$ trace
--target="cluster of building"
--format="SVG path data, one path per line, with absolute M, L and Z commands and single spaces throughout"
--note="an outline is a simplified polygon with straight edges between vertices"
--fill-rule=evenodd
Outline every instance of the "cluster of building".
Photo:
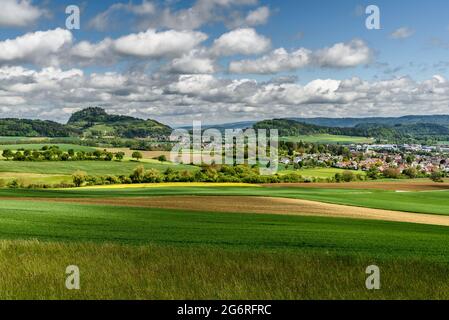
M 325 166 L 351 170 L 360 170 L 367 171 L 374 167 L 379 171 L 382 172 L 390 168 L 398 169 L 401 173 L 406 169 L 413 168 L 422 173 L 429 174 L 436 170 L 440 170 L 449 173 L 449 147 L 440 147 L 416 145 L 386 145 L 353 145 L 349 146 L 349 156 L 326 154 L 306 154 L 289 157 L 280 157 L 280 163 L 286 165 L 298 165 L 303 166 L 312 163 L 321 166 Z

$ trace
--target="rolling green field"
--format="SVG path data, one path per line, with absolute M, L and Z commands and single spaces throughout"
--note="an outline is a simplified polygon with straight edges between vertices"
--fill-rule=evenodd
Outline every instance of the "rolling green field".
M 14 142 L 18 141 L 16 142 L 31 140 L 48 139 L 46 138 L 34 138 L 22 137 L 4 136 L 0 136 L 0 143 L 5 142 L 9 142 L 7 143 Z
M 348 170 L 343 169 L 335 168 L 305 168 L 296 170 L 284 169 L 282 168 L 285 166 L 281 166 L 280 174 L 298 173 L 304 177 L 315 178 L 323 178 L 323 179 L 336 177 L 335 176 L 335 174 L 340 173 L 340 174 Z M 350 170 L 355 174 L 360 174 L 365 177 L 366 173 L 367 172 L 361 171 L 363 170 L 358 171 Z
M 226 213 L 220 214 L 212 212 L 193 212 L 176 210 L 122 207 L 106 205 L 86 205 L 70 203 L 34 202 L 7 200 L 2 200 L 0 238 L 9 240 L 34 239 L 45 241 L 95 242 L 141 245 L 150 243 L 180 246 L 200 246 L 226 248 L 231 248 L 286 250 L 327 251 L 332 253 L 345 252 L 345 254 L 366 255 L 383 258 L 400 257 L 414 257 L 432 260 L 449 262 L 449 237 L 448 228 L 413 224 L 330 218 Z
M 64 203 L 42 201 L 42 198 L 107 198 L 142 197 L 182 195 L 231 195 L 283 197 L 395 210 L 449 215 L 448 191 L 404 192 L 368 190 L 249 186 L 244 187 L 212 186 L 190 187 L 184 186 L 166 186 L 147 188 L 106 187 L 54 190 L 0 189 L 0 298 L 7 299 L 449 299 L 449 228 L 429 225 L 335 218 L 241 213 L 216 213 L 213 208 L 204 212 L 181 210 L 129 207 L 113 205 Z M 81 272 L 81 291 L 68 291 L 64 287 L 66 265 L 79 265 Z M 374 264 L 381 268 L 381 290 L 373 292 L 365 289 L 366 267 Z
M 363 137 L 349 136 L 334 135 L 326 134 L 321 134 L 319 135 L 303 135 L 291 137 L 282 137 L 281 140 L 288 142 L 299 142 L 301 141 L 311 143 L 317 143 L 338 144 L 367 144 L 374 143 L 374 139 L 370 138 Z
M 15 150 L 23 149 L 34 150 L 40 150 L 45 146 L 58 146 L 60 150 L 61 150 L 65 152 L 71 149 L 72 149 L 77 152 L 80 151 L 88 152 L 92 152 L 96 150 L 96 148 L 90 147 L 71 144 L 53 144 L 38 143 L 34 144 L 26 144 L 0 145 L 0 150 L 6 150 L 4 149 Z
M 178 187 L 156 188 L 96 188 L 92 189 L 88 188 L 61 190 L 18 190 L 0 189 L 0 197 L 5 196 L 65 198 L 97 198 L 165 196 L 176 195 L 203 195 L 256 196 L 279 197 L 310 200 L 331 203 L 389 210 L 422 213 L 449 215 L 449 191 L 400 192 L 379 190 L 356 190 L 312 188 L 276 187 L 255 187 Z
M 0 298 L 93 299 L 400 299 L 449 298 L 449 245 L 449 229 L 445 227 L 375 221 L 311 217 L 202 212 L 63 203 L 1 200 L 0 213 L 0 271 Z M 73 292 L 63 289 L 65 266 L 77 264 L 81 271 L 81 290 Z M 382 291 L 370 292 L 365 289 L 366 267 L 373 264 L 380 266 L 382 273 Z
M 114 161 L 110 162 L 102 161 L 71 161 L 63 162 L 64 161 L 37 162 L 0 161 L 0 172 L 17 173 L 59 174 L 70 175 L 78 170 L 84 171 L 91 175 L 129 175 L 137 166 L 142 165 L 147 169 L 154 168 L 163 171 L 170 167 L 176 170 L 190 170 L 188 171 L 198 170 L 197 167 L 186 165 L 176 165 L 169 163 L 160 163 L 155 161 L 149 162 L 140 162 L 128 161 L 118 162 Z

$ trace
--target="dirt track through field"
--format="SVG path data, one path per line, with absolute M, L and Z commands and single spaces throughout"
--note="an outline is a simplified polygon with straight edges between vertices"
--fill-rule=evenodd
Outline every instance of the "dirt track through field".
M 401 212 L 323 203 L 319 202 L 304 200 L 281 198 L 259 197 L 229 196 L 172 196 L 166 197 L 126 198 L 74 199 L 26 198 L 0 198 L 4 200 L 39 201 L 49 202 L 72 203 L 102 205 L 155 208 L 211 212 L 234 213 L 276 214 L 285 215 L 334 217 L 360 219 L 415 223 L 445 226 L 449 226 L 449 216 Z

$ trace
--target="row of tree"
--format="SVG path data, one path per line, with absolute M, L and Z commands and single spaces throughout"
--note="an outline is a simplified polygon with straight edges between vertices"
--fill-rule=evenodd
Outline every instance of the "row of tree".
M 224 183 L 228 182 L 237 183 L 290 183 L 307 182 L 300 174 L 294 173 L 283 175 L 279 175 L 263 176 L 259 174 L 259 169 L 256 165 L 251 167 L 246 165 L 230 166 L 225 165 L 221 166 L 202 166 L 198 171 L 179 171 L 169 168 L 162 172 L 156 169 L 146 169 L 142 166 L 138 166 L 129 176 L 122 175 L 118 176 L 113 175 L 103 176 L 93 176 L 81 171 L 76 172 L 72 175 L 74 186 L 79 187 L 85 185 L 126 184 L 151 183 L 174 182 L 220 182 Z
M 2 155 L 6 160 L 21 161 L 86 161 L 91 160 L 100 161 L 122 161 L 125 156 L 124 152 L 113 153 L 106 150 L 97 150 L 90 152 L 70 150 L 66 151 L 61 150 L 58 146 L 45 146 L 40 150 L 32 150 L 28 149 L 15 151 L 8 149 L 3 150 Z M 132 153 L 132 158 L 139 160 L 143 157 L 141 152 L 136 151 Z

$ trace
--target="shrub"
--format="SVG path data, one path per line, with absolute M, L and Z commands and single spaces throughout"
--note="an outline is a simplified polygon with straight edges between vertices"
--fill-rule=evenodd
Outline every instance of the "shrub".
M 400 176 L 400 170 L 396 168 L 388 168 L 384 170 L 383 175 L 385 178 L 394 179 L 398 179 Z
M 163 178 L 161 174 L 158 170 L 154 169 L 149 169 L 144 172 L 143 178 L 143 182 L 148 183 L 159 183 L 163 181 Z
M 411 179 L 413 179 L 417 177 L 418 175 L 418 173 L 416 169 L 414 168 L 408 168 L 403 171 L 403 173 L 404 175 Z
M 11 180 L 9 183 L 8 181 L 7 187 L 13 189 L 17 189 L 21 186 L 20 185 L 17 179 L 15 179 Z
M 76 187 L 79 187 L 83 185 L 83 184 L 86 180 L 87 176 L 86 172 L 82 171 L 76 171 L 72 176 L 73 182 Z
M 356 180 L 356 177 L 352 171 L 351 171 L 348 170 L 343 172 L 341 177 L 342 179 L 342 181 L 347 182 L 351 182 Z
M 136 167 L 130 177 L 133 183 L 140 183 L 142 182 L 144 178 L 145 170 L 143 166 L 142 165 L 137 167 Z
M 443 179 L 444 176 L 442 172 L 438 170 L 436 170 L 431 173 L 430 178 L 432 181 L 440 183 L 445 181 Z

